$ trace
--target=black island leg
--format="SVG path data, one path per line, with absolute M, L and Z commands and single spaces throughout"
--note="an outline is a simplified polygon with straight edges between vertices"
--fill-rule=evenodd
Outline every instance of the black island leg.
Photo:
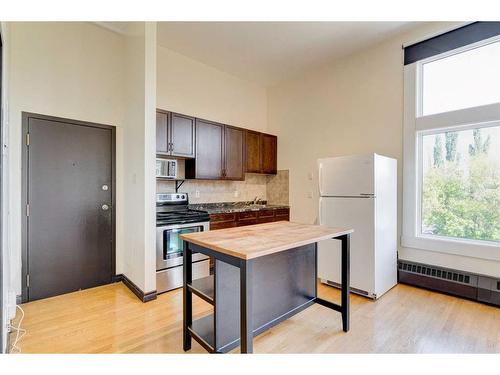
M 341 310 L 343 327 L 343 331 L 348 332 L 349 330 L 349 308 L 350 300 L 349 296 L 350 276 L 350 234 L 346 234 L 341 237 L 341 283 L 342 287 L 341 294 Z
M 192 327 L 192 292 L 188 289 L 187 285 L 192 283 L 192 253 L 188 246 L 188 242 L 184 240 L 183 253 L 183 350 L 187 351 L 191 349 L 191 336 L 188 327 Z
M 253 292 L 252 287 L 253 260 L 242 260 L 240 267 L 240 338 L 241 348 L 240 346 L 241 353 L 253 353 L 253 320 L 252 297 Z

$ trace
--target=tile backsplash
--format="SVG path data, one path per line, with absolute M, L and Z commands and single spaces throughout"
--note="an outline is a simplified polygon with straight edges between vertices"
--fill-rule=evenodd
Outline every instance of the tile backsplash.
M 269 204 L 283 205 L 289 205 L 289 170 L 279 170 L 276 175 L 272 176 L 268 176 L 267 189 L 266 188 L 267 195 L 267 199 Z
M 186 180 L 179 189 L 180 192 L 188 193 L 190 203 L 209 203 L 224 202 L 251 201 L 256 197 L 268 201 L 269 204 L 281 204 L 288 205 L 288 171 L 278 171 L 277 176 L 270 176 L 255 174 L 246 174 L 245 181 L 230 181 L 190 180 Z M 175 192 L 175 183 L 172 181 L 167 181 L 157 180 L 157 192 Z M 199 192 L 199 197 L 197 197 L 197 192 Z

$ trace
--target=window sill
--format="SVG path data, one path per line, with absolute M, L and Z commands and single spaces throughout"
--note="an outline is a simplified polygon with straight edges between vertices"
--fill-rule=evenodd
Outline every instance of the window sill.
M 450 254 L 477 258 L 498 261 L 500 261 L 500 245 L 493 242 L 471 242 L 458 239 L 448 238 L 434 238 L 424 237 L 402 236 L 401 241 L 401 245 L 405 247 Z

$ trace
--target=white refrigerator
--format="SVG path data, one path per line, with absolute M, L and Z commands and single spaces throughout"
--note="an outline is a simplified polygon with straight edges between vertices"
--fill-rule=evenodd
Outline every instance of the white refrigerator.
M 319 224 L 334 227 L 349 227 L 354 229 L 351 239 L 350 254 L 351 258 L 350 269 L 350 281 L 351 291 L 374 299 L 379 297 L 397 284 L 397 160 L 376 154 L 327 158 L 318 160 L 319 176 Z M 318 244 L 318 276 L 323 283 L 335 286 L 340 285 L 341 272 L 340 241 L 326 240 Z

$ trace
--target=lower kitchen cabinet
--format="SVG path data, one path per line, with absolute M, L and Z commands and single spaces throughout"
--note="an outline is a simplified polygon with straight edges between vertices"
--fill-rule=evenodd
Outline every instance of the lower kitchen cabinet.
M 211 230 L 228 228 L 237 226 L 237 218 L 236 213 L 221 213 L 219 214 L 211 214 L 210 217 L 210 228 Z
M 289 221 L 289 208 L 280 208 L 278 209 L 266 209 L 255 211 L 244 211 L 233 213 L 219 213 L 210 215 L 210 230 L 220 229 L 250 225 L 278 221 Z

